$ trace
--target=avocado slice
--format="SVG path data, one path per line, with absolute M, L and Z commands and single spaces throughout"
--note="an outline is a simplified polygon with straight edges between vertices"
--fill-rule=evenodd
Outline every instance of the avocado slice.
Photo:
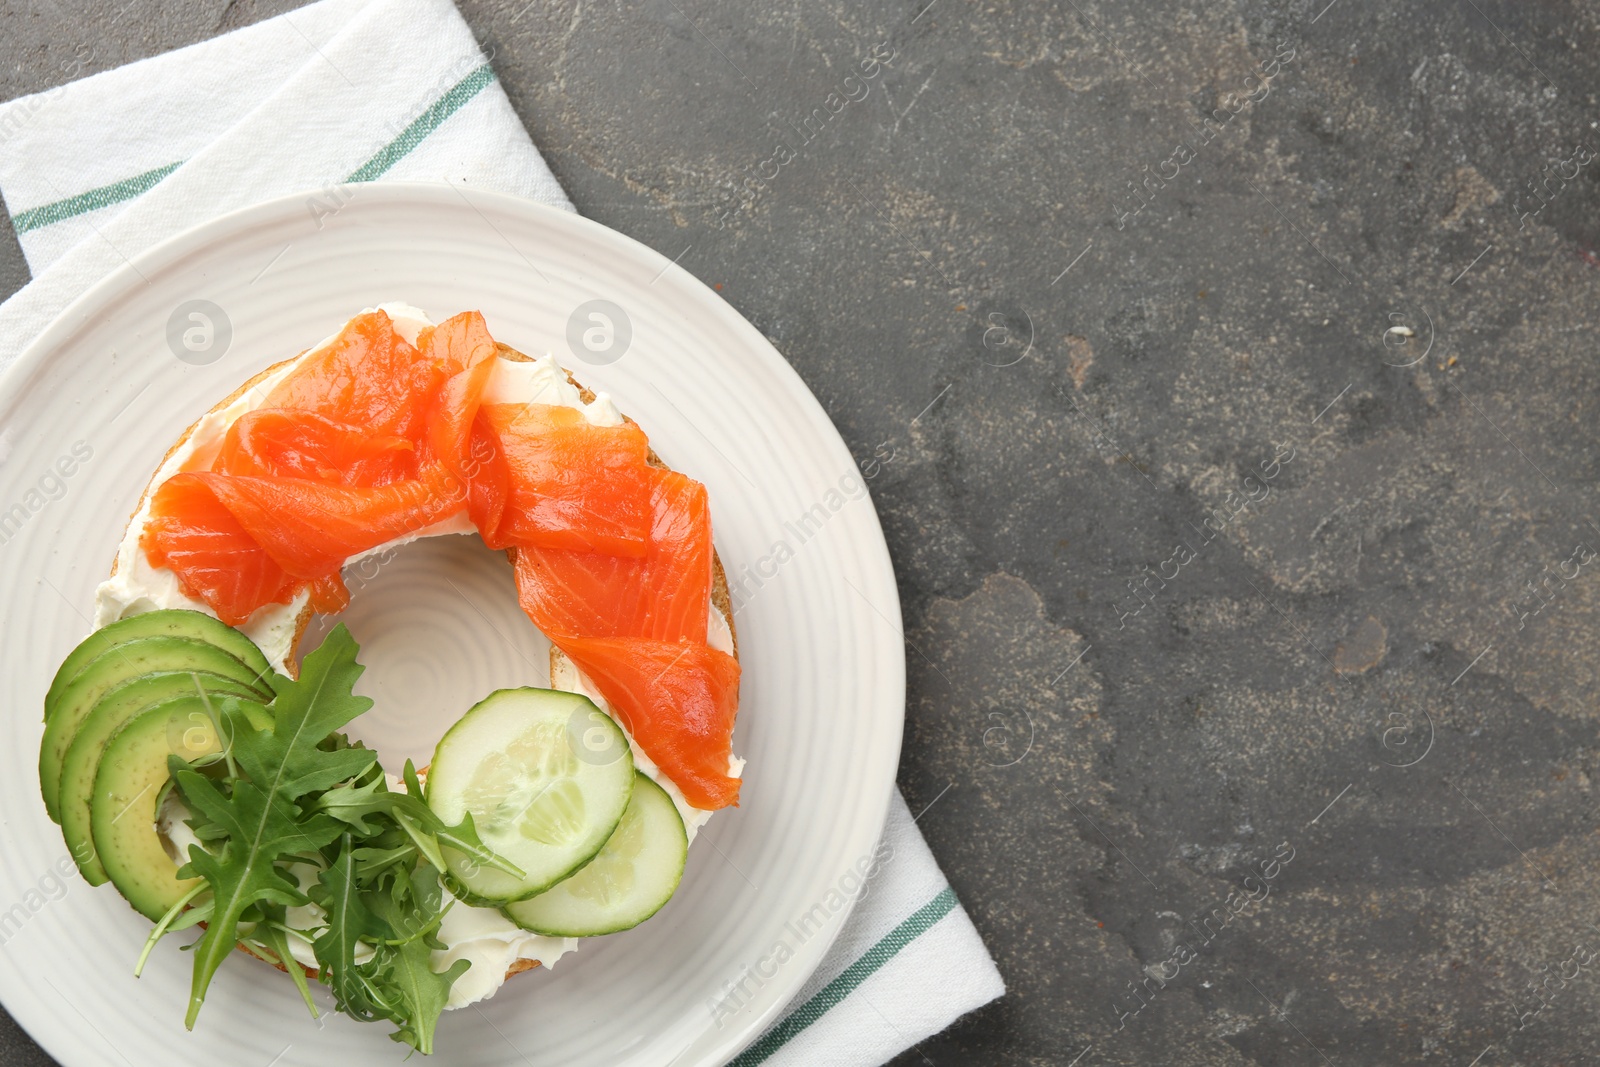
M 41 745 L 39 768 L 42 791 L 49 816 L 59 823 L 59 787 L 62 762 L 76 732 L 100 698 L 114 688 L 143 675 L 167 670 L 206 671 L 243 683 L 259 693 L 264 701 L 270 699 L 270 689 L 257 681 L 257 672 L 215 645 L 190 638 L 163 636 L 142 638 L 112 645 L 80 671 L 77 677 L 64 688 L 46 727 Z
M 93 844 L 90 811 L 97 770 L 107 742 L 122 725 L 151 707 L 179 698 L 209 695 L 214 698 L 231 695 L 256 700 L 260 697 L 245 684 L 208 672 L 172 671 L 145 675 L 108 692 L 96 704 L 80 726 L 64 757 L 60 776 L 59 803 L 62 832 L 70 852 L 84 878 L 92 885 L 101 885 L 108 879 Z M 195 713 L 204 715 L 204 705 Z
M 169 856 L 156 827 L 159 802 L 169 779 L 168 756 L 174 753 L 190 761 L 221 750 L 219 738 L 202 697 L 184 697 L 151 707 L 126 722 L 107 743 L 96 775 L 90 816 L 93 845 L 111 882 L 136 910 L 156 922 L 199 880 L 177 878 L 178 864 Z
M 112 646 L 130 641 L 161 636 L 181 637 L 207 642 L 227 652 L 249 667 L 270 686 L 272 679 L 272 669 L 261 650 L 241 632 L 202 612 L 180 609 L 164 609 L 134 615 L 94 631 L 71 652 L 59 668 L 45 698 L 45 720 L 49 720 L 63 692 L 82 670 Z

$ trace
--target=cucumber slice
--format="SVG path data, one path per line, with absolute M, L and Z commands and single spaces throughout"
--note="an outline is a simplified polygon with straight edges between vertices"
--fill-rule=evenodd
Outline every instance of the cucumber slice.
M 218 736 L 200 698 L 182 698 L 153 707 L 128 721 L 107 744 L 97 772 L 91 808 L 91 828 L 95 849 L 111 882 L 136 910 L 154 921 L 160 919 L 199 879 L 178 879 L 178 864 L 169 856 L 156 827 L 158 804 L 169 778 L 167 755 L 175 753 L 190 761 L 220 751 Z
M 520 926 L 541 935 L 566 937 L 585 937 L 617 932 L 634 927 L 655 914 L 670 899 L 679 884 L 684 868 L 688 842 L 684 824 L 672 800 L 660 786 L 641 773 L 637 775 L 629 804 L 616 830 L 602 849 L 584 868 L 540 895 L 505 906 L 501 911 Z
M 496 691 L 468 711 L 439 741 L 426 779 L 427 804 L 448 824 L 457 824 L 469 811 L 483 843 L 526 873 L 522 879 L 482 865 L 449 848 L 443 850 L 452 892 L 471 903 L 495 906 L 538 894 L 570 875 L 599 852 L 626 811 L 634 780 L 632 754 L 621 728 L 585 697 L 552 690 L 524 688 Z
M 273 672 L 264 655 L 244 634 L 213 617 L 197 611 L 177 609 L 166 609 L 142 613 L 118 621 L 93 632 L 74 649 L 60 666 L 45 697 L 45 717 L 48 722 L 63 691 L 85 667 L 113 645 L 144 638 L 165 636 L 182 637 L 214 644 L 253 669 L 256 675 L 270 685 Z
M 93 886 L 108 880 L 93 843 L 90 814 L 95 776 L 107 742 L 120 727 L 137 715 L 166 701 L 208 693 L 217 699 L 226 694 L 259 701 L 259 696 L 242 683 L 204 672 L 175 671 L 146 675 L 110 691 L 97 702 L 78 730 L 64 757 L 60 778 L 59 805 L 63 837 L 83 877 Z M 204 718 L 204 706 L 191 711 Z
M 95 705 L 108 691 L 145 674 L 169 671 L 205 671 L 233 679 L 257 691 L 264 702 L 270 699 L 271 689 L 256 680 L 259 673 L 215 645 L 190 638 L 163 636 L 142 638 L 112 645 L 90 663 L 63 689 L 45 730 L 41 746 L 39 768 L 42 791 L 49 816 L 59 823 L 59 786 L 62 761 L 79 727 Z

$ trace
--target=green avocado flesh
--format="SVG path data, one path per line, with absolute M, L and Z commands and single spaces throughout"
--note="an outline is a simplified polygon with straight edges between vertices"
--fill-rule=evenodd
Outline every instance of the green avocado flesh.
M 62 691 L 48 720 L 41 746 L 39 768 L 41 788 L 49 816 L 59 823 L 59 788 L 62 763 L 76 733 L 97 702 L 111 690 L 146 674 L 171 671 L 203 671 L 229 678 L 255 690 L 263 701 L 270 699 L 270 689 L 257 681 L 259 673 L 214 644 L 189 638 L 162 636 L 141 638 L 110 646 L 85 666 Z
M 149 637 L 181 637 L 213 644 L 254 670 L 254 675 L 270 684 L 272 673 L 265 656 L 247 636 L 213 617 L 193 610 L 169 609 L 138 614 L 103 627 L 89 635 L 63 660 L 45 697 L 45 719 L 50 718 L 64 690 L 84 668 L 112 646 Z
M 236 681 L 204 672 L 172 671 L 143 676 L 107 693 L 95 706 L 79 728 L 64 758 L 60 779 L 59 801 L 62 832 L 71 854 L 84 878 L 93 886 L 108 880 L 94 848 L 90 815 L 92 794 L 101 757 L 110 738 L 126 722 L 152 707 L 178 698 L 199 696 L 202 692 L 216 699 L 230 695 L 252 700 L 260 699 L 250 688 Z
M 93 846 L 109 880 L 137 911 L 156 922 L 200 880 L 177 878 L 178 863 L 169 856 L 156 827 L 158 805 L 169 777 L 168 756 L 174 753 L 189 761 L 220 751 L 221 745 L 203 698 L 184 697 L 151 707 L 130 719 L 110 739 L 101 758 L 94 782 L 90 818 Z

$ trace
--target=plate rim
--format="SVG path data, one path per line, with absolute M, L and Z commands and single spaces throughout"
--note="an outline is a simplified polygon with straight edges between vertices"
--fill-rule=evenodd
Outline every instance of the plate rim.
M 307 197 L 323 192 L 318 188 L 283 195 L 231 210 L 165 238 L 134 254 L 81 292 L 0 371 L 0 411 L 12 410 L 54 354 L 94 320 L 94 311 L 128 295 L 147 280 L 139 268 L 168 269 L 188 252 L 203 250 L 255 227 L 288 220 L 290 210 L 302 210 Z M 454 202 L 458 198 L 477 211 L 479 200 L 511 213 L 531 213 L 558 227 L 569 226 L 582 242 L 606 245 L 636 263 L 660 268 L 662 275 L 678 263 L 641 241 L 578 213 L 520 196 L 483 188 L 463 189 L 449 182 L 380 180 L 360 185 L 359 200 L 371 202 Z M 854 469 L 854 459 L 835 423 L 793 366 L 759 329 L 701 279 L 685 269 L 673 281 L 693 293 L 698 309 L 714 315 L 777 374 L 787 400 L 798 405 Z M 811 962 L 786 972 L 783 996 L 707 1049 L 707 1064 L 725 1065 L 753 1043 L 794 1006 L 798 996 L 826 958 L 860 901 L 851 897 Z M 882 666 L 897 696 L 897 728 L 868 773 L 881 779 L 875 800 L 870 789 L 863 791 L 871 804 L 857 807 L 857 824 L 871 823 L 880 842 L 897 780 L 906 716 L 906 673 L 903 653 Z M 893 595 L 891 604 L 869 603 L 903 639 L 904 620 L 895 571 L 875 503 L 867 516 L 874 534 L 860 559 L 881 575 Z M 50 1055 L 68 1067 L 77 1065 L 60 1057 L 56 1021 L 41 1012 L 19 1012 L 1 997 L 8 1014 Z M 708 1024 L 684 1052 L 715 1031 Z M 870 488 L 862 481 L 867 500 L 872 500 Z

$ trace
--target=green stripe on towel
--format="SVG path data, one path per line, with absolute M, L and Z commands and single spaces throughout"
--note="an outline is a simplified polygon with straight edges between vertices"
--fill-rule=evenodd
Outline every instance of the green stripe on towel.
M 420 144 L 447 119 L 496 79 L 491 64 L 486 62 L 449 89 L 394 139 L 346 179 L 351 182 L 372 181 L 390 169 Z M 120 181 L 45 205 L 20 212 L 12 217 L 13 226 L 19 235 L 108 206 L 137 198 L 182 165 L 180 161 Z
M 392 141 L 346 179 L 350 182 L 365 182 L 374 180 L 390 169 L 452 115 L 484 88 L 495 80 L 495 74 L 490 64 L 486 62 L 468 75 L 445 93 Z
M 782 1020 L 733 1061 L 728 1067 L 755 1067 L 768 1059 L 790 1040 L 842 1001 L 863 982 L 895 956 L 899 951 L 955 908 L 958 902 L 952 889 L 946 886 L 940 893 L 893 929 L 843 972 Z
M 132 199 L 146 192 L 182 164 L 180 160 L 136 176 L 45 205 L 20 212 L 12 217 L 13 226 L 18 234 L 27 232 L 95 210 Z

